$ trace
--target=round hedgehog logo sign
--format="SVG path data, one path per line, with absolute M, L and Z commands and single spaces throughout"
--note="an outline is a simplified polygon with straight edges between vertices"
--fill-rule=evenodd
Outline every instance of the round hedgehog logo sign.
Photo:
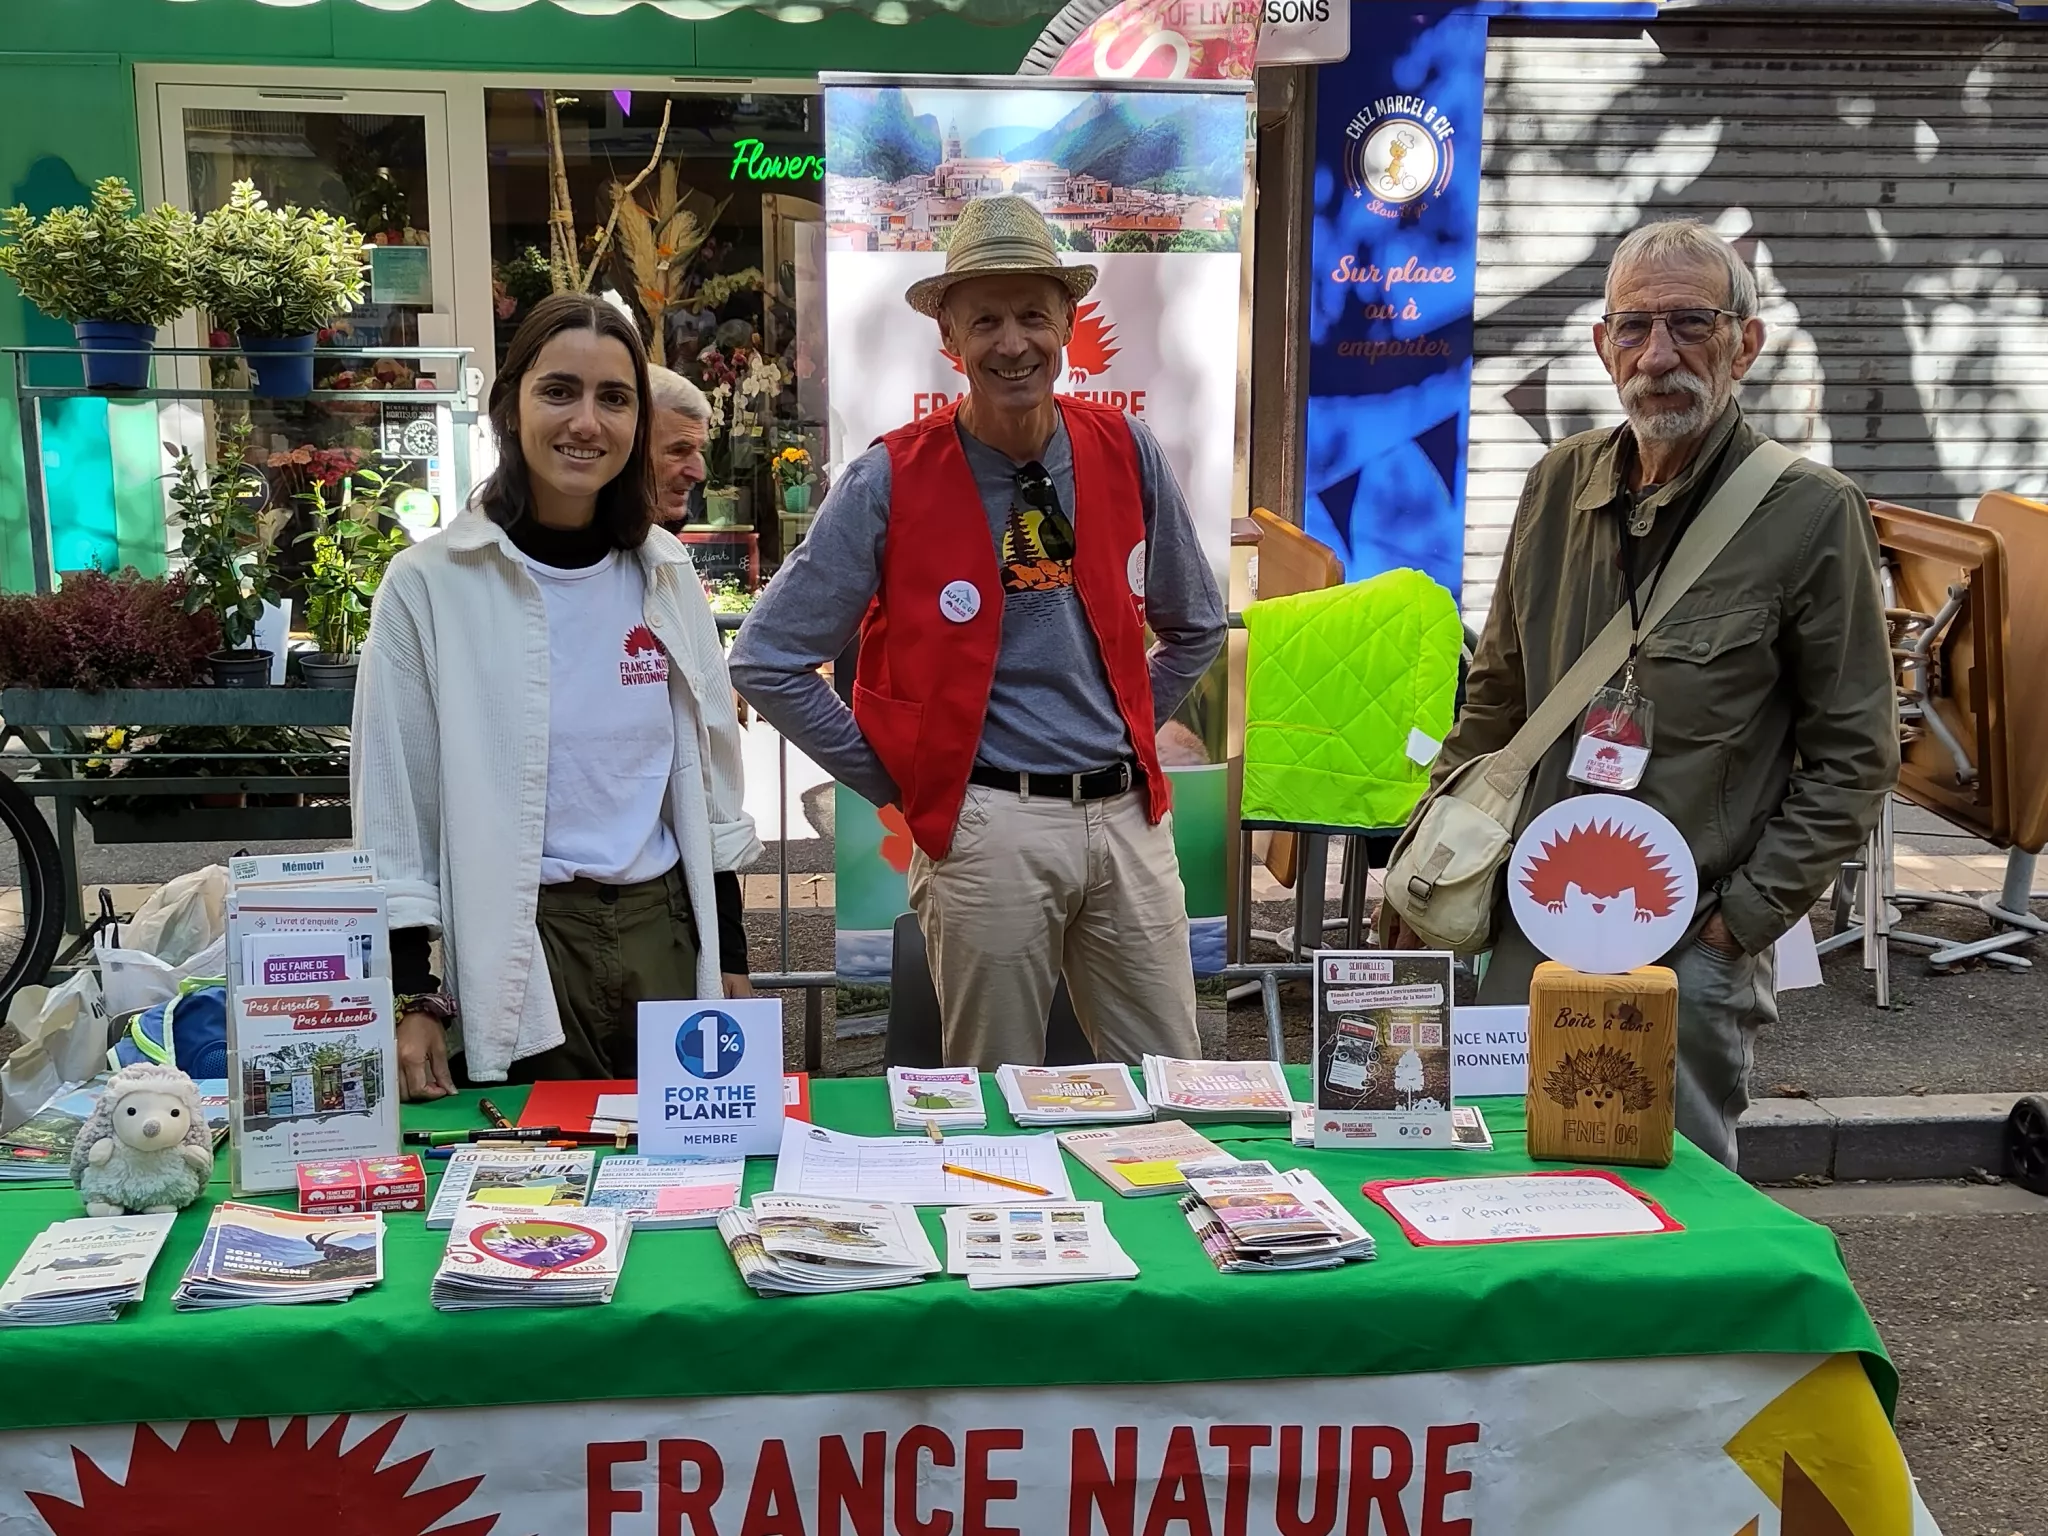
M 693 1078 L 715 1080 L 725 1077 L 738 1067 L 744 1055 L 744 1033 L 732 1016 L 717 1010 L 703 1010 L 693 1014 L 678 1028 L 675 1038 L 675 1049 L 678 1062 Z
M 1591 794 L 1569 798 L 1535 816 L 1518 841 L 1509 867 L 1508 892 L 1513 915 L 1533 945 L 1549 958 L 1590 974 L 1620 974 L 1654 962 L 1681 941 L 1697 905 L 1697 870 L 1684 838 L 1667 818 L 1638 800 L 1619 795 Z

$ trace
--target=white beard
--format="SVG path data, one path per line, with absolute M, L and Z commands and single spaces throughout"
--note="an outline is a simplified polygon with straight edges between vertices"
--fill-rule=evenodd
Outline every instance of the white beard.
M 1680 441 L 1702 434 L 1718 416 L 1732 390 L 1732 379 L 1717 387 L 1681 368 L 1657 375 L 1635 375 L 1619 392 L 1625 413 L 1639 441 L 1667 442 Z M 1650 411 L 1639 406 L 1643 396 L 1653 393 L 1683 393 L 1692 397 L 1692 404 L 1678 410 Z

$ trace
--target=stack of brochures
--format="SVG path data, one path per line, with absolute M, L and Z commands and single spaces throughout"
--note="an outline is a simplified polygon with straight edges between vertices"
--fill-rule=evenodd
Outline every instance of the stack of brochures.
M 886 1072 L 895 1130 L 918 1131 L 930 1124 L 945 1129 L 978 1129 L 986 1127 L 987 1120 L 979 1071 L 969 1068 L 922 1069 L 890 1066 Z
M 1123 1197 L 1184 1193 L 1188 1187 L 1184 1171 L 1187 1165 L 1235 1161 L 1233 1157 L 1189 1125 L 1173 1119 L 1159 1123 L 1062 1131 L 1057 1134 L 1058 1144 Z
M 1157 1114 L 1191 1121 L 1214 1122 L 1288 1121 L 1292 1110 L 1292 1096 L 1279 1063 L 1261 1060 L 1231 1061 L 1190 1060 L 1147 1054 L 1142 1061 L 1145 1094 Z
M 1484 1115 L 1475 1105 L 1454 1105 L 1451 1111 L 1452 1147 L 1462 1150 L 1487 1151 L 1492 1149 L 1494 1143 Z M 1295 1103 L 1292 1107 L 1291 1141 L 1294 1146 L 1311 1147 L 1315 1145 L 1315 1105 L 1307 1103 Z
M 623 1266 L 633 1227 L 625 1211 L 609 1209 L 537 1210 L 529 1213 L 498 1206 L 470 1204 L 456 1213 L 444 1258 L 432 1281 L 430 1299 L 436 1310 L 455 1311 L 502 1307 L 597 1305 L 611 1302 Z
M 36 1237 L 0 1288 L 0 1327 L 56 1325 L 114 1321 L 123 1307 L 141 1299 L 148 1275 L 175 1218 L 171 1212 L 106 1218 L 77 1218 L 54 1223 Z
M 586 1203 L 589 1207 L 623 1211 L 636 1231 L 715 1226 L 720 1216 L 738 1202 L 745 1164 L 743 1159 L 720 1160 L 677 1157 L 645 1157 L 613 1154 L 599 1165 Z
M 1277 1171 L 1267 1163 L 1247 1161 L 1228 1169 L 1190 1170 L 1190 1192 L 1180 1207 L 1217 1269 L 1226 1273 L 1328 1268 L 1376 1257 L 1373 1237 L 1330 1194 L 1314 1175 L 1304 1170 Z
M 818 1294 L 915 1284 L 940 1271 L 937 1255 L 910 1205 L 842 1198 L 764 1193 L 752 1197 L 751 1208 L 737 1208 L 722 1215 L 717 1225 L 746 1284 L 759 1294 Z
M 69 1177 L 69 1159 L 78 1133 L 100 1098 L 111 1073 L 101 1073 L 86 1082 L 61 1086 L 28 1120 L 0 1138 L 0 1182 Z M 202 1079 L 195 1082 L 201 1098 L 201 1109 L 217 1146 L 227 1137 L 229 1113 L 225 1079 Z
M 28 1119 L 0 1138 L 0 1180 L 68 1178 L 70 1154 L 79 1131 L 97 1103 L 110 1073 L 102 1073 L 84 1084 L 65 1084 Z
M 1140 1271 L 1107 1228 L 1098 1201 L 1053 1205 L 992 1205 L 957 1207 L 945 1211 L 949 1273 L 966 1277 L 974 1290 L 1085 1281 L 1134 1279 Z
M 1151 1120 L 1153 1108 L 1139 1092 L 1127 1066 L 1121 1063 L 1101 1063 L 1067 1067 L 999 1066 L 996 1076 L 1011 1117 L 1021 1126 L 1045 1126 Z
M 173 1298 L 175 1309 L 189 1311 L 256 1305 L 345 1300 L 383 1278 L 383 1214 L 308 1215 L 230 1201 L 213 1208 L 204 1237 Z
M 464 1204 L 477 1203 L 535 1209 L 584 1206 L 591 1183 L 596 1150 L 557 1149 L 463 1148 L 451 1153 L 424 1224 L 431 1229 L 450 1228 Z

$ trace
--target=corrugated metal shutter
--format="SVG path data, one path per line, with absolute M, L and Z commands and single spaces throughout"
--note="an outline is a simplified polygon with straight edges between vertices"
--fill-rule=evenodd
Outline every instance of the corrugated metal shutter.
M 1766 430 L 1850 475 L 1872 496 L 1965 517 L 1988 489 L 2048 496 L 2048 27 L 1858 24 L 1807 21 L 1570 30 L 1497 24 L 1489 49 L 1467 527 L 1466 608 L 1484 612 L 1525 472 L 1549 445 L 1576 431 L 1620 420 L 1619 405 L 1589 342 L 1608 257 L 1621 234 L 1653 217 L 1698 216 L 1736 240 L 1759 274 L 1771 340 L 1741 399 Z

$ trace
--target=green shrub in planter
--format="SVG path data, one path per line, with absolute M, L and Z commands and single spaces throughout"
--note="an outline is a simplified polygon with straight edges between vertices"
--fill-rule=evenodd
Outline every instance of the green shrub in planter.
M 156 328 L 188 310 L 194 302 L 191 250 L 194 221 L 189 214 L 168 205 L 135 216 L 137 198 L 122 178 L 108 177 L 95 184 L 90 207 L 57 208 L 39 220 L 20 204 L 0 214 L 0 230 L 12 244 L 0 245 L 0 270 L 15 280 L 25 297 L 48 317 L 62 322 L 115 321 Z
M 193 260 L 199 302 L 219 324 L 248 338 L 297 337 L 317 333 L 365 298 L 365 244 L 359 231 L 346 220 L 324 212 L 302 210 L 295 205 L 273 210 L 248 180 L 233 184 L 229 201 L 197 221 Z
M 205 479 L 189 452 L 167 443 L 166 448 L 177 455 L 170 498 L 178 509 L 182 525 L 179 553 L 185 559 L 185 607 L 189 613 L 208 608 L 218 618 L 225 651 L 249 653 L 265 604 L 278 598 L 271 548 L 261 540 L 258 517 L 267 490 L 260 474 L 245 462 L 250 425 L 245 421 L 230 427 L 220 440 L 214 472 Z
M 392 559 L 408 544 L 402 531 L 382 529 L 391 500 L 406 488 L 402 481 L 366 465 L 346 480 L 347 497 L 330 506 L 325 487 L 317 484 L 301 498 L 313 508 L 314 526 L 298 540 L 312 546 L 305 578 L 308 626 L 319 645 L 318 661 L 335 664 L 353 661 L 368 630 L 372 599 Z
M 190 215 L 167 204 L 137 216 L 135 195 L 122 178 L 108 177 L 95 184 L 90 207 L 59 208 L 39 219 L 19 204 L 0 214 L 0 232 L 10 243 L 0 246 L 0 270 L 13 278 L 26 298 L 51 319 L 74 324 L 85 359 L 89 385 L 138 388 L 148 384 L 149 350 L 158 327 L 192 307 L 195 294 L 191 257 L 194 223 Z

